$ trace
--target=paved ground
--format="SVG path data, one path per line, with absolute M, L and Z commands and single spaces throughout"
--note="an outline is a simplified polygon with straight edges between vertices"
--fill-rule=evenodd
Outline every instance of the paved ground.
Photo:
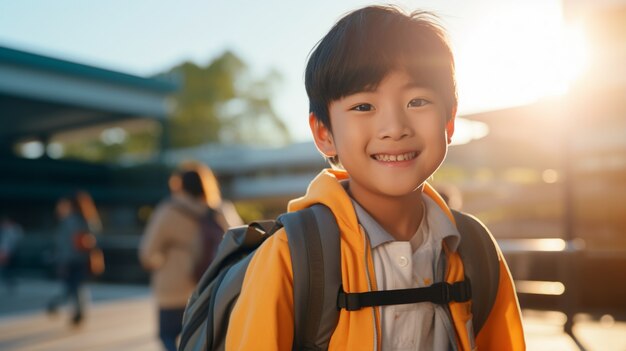
M 50 316 L 45 313 L 45 306 L 50 297 L 61 292 L 61 288 L 56 282 L 41 280 L 23 280 L 13 294 L 0 290 L 0 350 L 44 350 L 48 351 L 59 350 L 96 350 L 160 350 L 160 346 L 155 337 L 156 333 L 155 319 L 156 315 L 148 287 L 104 284 L 90 284 L 89 289 L 93 303 L 89 306 L 84 323 L 79 327 L 72 327 L 69 322 L 69 311 L 61 309 L 56 315 Z
M 44 312 L 47 299 L 60 291 L 60 287 L 54 282 L 42 280 L 21 280 L 16 292 L 10 294 L 0 288 L 0 351 L 33 351 L 38 350 L 55 351 L 92 350 L 96 351 L 113 350 L 136 350 L 141 351 L 160 350 L 160 346 L 156 339 L 155 312 L 148 287 L 137 286 L 102 284 L 93 284 L 89 286 L 93 302 L 90 307 L 84 324 L 78 328 L 70 327 L 68 314 L 64 310 L 52 318 Z M 524 311 L 524 322 L 527 336 L 528 350 L 544 351 L 561 351 L 578 350 L 574 342 L 563 332 L 564 315 L 554 312 Z M 615 322 L 610 316 L 605 316 L 599 320 L 583 315 L 577 315 L 574 330 L 576 334 L 588 350 L 609 351 L 626 351 L 626 322 Z

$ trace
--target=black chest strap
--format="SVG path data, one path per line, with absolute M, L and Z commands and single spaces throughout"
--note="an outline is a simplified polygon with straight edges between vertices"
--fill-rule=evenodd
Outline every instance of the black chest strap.
M 406 304 L 425 302 L 430 302 L 442 305 L 452 302 L 465 302 L 471 300 L 471 286 L 469 281 L 466 277 L 466 280 L 453 283 L 439 282 L 427 287 L 418 288 L 375 291 L 359 293 L 345 293 L 342 287 L 339 293 L 337 305 L 339 310 L 343 308 L 349 311 L 354 311 L 366 307 Z

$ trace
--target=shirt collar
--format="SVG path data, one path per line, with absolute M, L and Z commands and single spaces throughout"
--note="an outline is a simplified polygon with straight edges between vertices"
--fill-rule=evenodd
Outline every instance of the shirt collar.
M 451 222 L 449 218 L 436 202 L 424 193 L 422 196 L 426 209 L 427 222 L 435 239 L 445 242 L 448 248 L 449 249 L 454 252 L 457 250 L 460 240 L 460 234 L 454 223 Z
M 397 240 L 390 234 L 364 209 L 353 199 L 352 200 L 356 213 L 360 225 L 361 225 L 368 236 L 372 250 L 378 246 L 388 242 Z
M 452 251 L 456 251 L 458 247 L 460 239 L 460 235 L 456 227 L 448 218 L 442 209 L 429 196 L 422 194 L 424 202 L 426 215 L 417 231 L 419 232 L 422 226 L 427 225 L 430 231 L 433 236 L 432 240 L 439 241 L 445 241 L 448 248 Z M 372 249 L 388 242 L 397 240 L 390 234 L 364 209 L 353 199 L 351 199 L 359 222 L 368 236 Z

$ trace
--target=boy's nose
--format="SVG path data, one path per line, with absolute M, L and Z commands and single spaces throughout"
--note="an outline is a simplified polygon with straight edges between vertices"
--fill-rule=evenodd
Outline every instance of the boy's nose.
M 386 139 L 399 140 L 409 136 L 413 133 L 406 115 L 403 111 L 395 111 L 391 111 L 383 115 L 382 116 L 379 121 L 379 126 L 378 135 L 380 139 Z

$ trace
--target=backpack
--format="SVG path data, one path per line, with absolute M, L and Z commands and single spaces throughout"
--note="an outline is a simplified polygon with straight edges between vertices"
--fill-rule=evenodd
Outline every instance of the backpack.
M 200 240 L 199 244 L 201 247 L 201 253 L 194 264 L 193 275 L 196 281 L 199 281 L 214 259 L 219 245 L 222 239 L 225 230 L 220 226 L 216 220 L 216 211 L 210 208 L 203 214 L 199 216 L 185 207 L 175 201 L 171 201 L 172 206 L 181 213 L 193 219 L 198 222 Z
M 438 304 L 453 301 L 466 301 L 473 296 L 472 311 L 474 329 L 477 335 L 489 315 L 497 294 L 499 277 L 499 261 L 494 239 L 484 226 L 473 217 L 453 210 L 462 239 L 458 250 L 465 267 L 466 279 L 460 284 L 437 283 L 425 288 L 408 289 L 346 294 L 341 287 L 341 264 L 339 230 L 332 212 L 325 205 L 317 204 L 311 207 L 281 215 L 274 221 L 262 221 L 230 229 L 225 235 L 219 246 L 215 259 L 199 282 L 186 307 L 179 349 L 183 351 L 200 350 L 224 350 L 226 335 L 230 314 L 238 298 L 247 267 L 257 248 L 280 228 L 284 227 L 287 235 L 293 270 L 294 306 L 294 335 L 293 350 L 326 350 L 338 320 L 340 307 L 353 310 L 363 307 L 437 300 Z

